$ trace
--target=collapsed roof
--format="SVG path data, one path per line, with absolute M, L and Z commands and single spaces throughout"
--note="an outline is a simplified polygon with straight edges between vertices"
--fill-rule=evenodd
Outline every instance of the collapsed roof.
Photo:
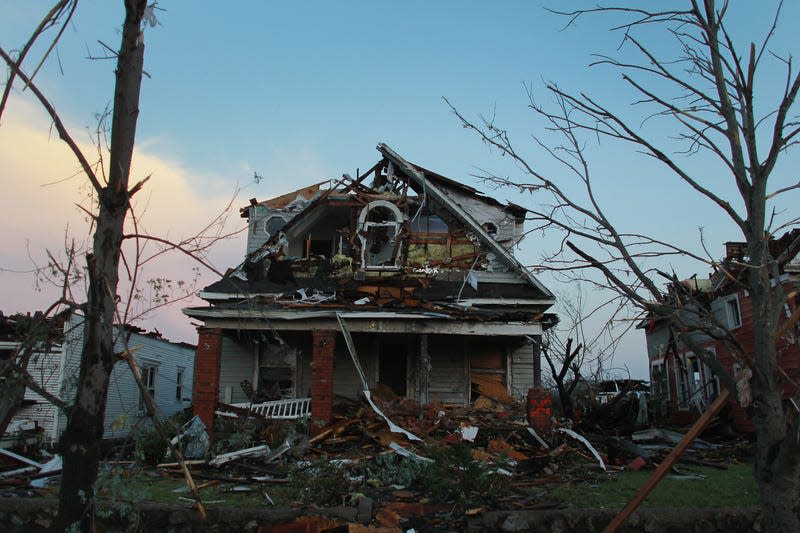
M 248 221 L 248 247 L 244 262 L 199 294 L 217 308 L 237 309 L 258 304 L 260 310 L 346 309 L 440 313 L 493 320 L 510 319 L 539 321 L 555 296 L 514 256 L 513 249 L 523 238 L 526 209 L 512 203 L 504 204 L 472 188 L 409 162 L 382 142 L 377 148 L 382 158 L 363 175 L 320 182 L 260 203 L 254 199 L 240 211 Z M 197 308 L 184 310 L 188 315 L 203 318 L 209 313 Z

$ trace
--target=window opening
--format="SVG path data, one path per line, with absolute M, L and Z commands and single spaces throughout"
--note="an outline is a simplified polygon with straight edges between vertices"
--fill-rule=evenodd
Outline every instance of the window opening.
M 256 397 L 258 401 L 269 401 L 281 399 L 290 399 L 296 397 L 297 368 L 297 355 L 295 351 L 280 345 L 269 343 L 261 343 L 258 348 L 259 358 L 258 380 Z
M 403 220 L 403 215 L 395 205 L 382 199 L 371 203 L 364 207 L 359 216 L 359 238 L 361 242 L 361 263 L 363 268 L 372 269 L 395 269 L 399 268 L 397 261 L 401 244 L 400 227 Z
M 148 366 L 141 368 L 142 380 L 148 393 L 155 401 L 156 385 L 156 367 Z M 140 412 L 145 410 L 145 402 L 144 397 L 140 394 L 139 408 Z
M 713 374 L 708 366 L 704 364 L 695 354 L 686 354 L 680 357 L 682 365 L 677 360 L 676 371 L 676 379 L 678 394 L 678 408 L 685 410 L 693 407 L 700 412 L 704 412 L 709 402 L 718 395 L 719 389 L 718 379 Z M 713 350 L 708 351 L 713 357 Z
M 265 233 L 269 236 L 276 234 L 286 223 L 285 219 L 280 216 L 274 215 L 265 220 L 264 225 L 264 229 Z
M 178 367 L 176 375 L 176 391 L 175 398 L 178 402 L 182 401 L 183 397 L 183 384 L 185 368 Z
M 726 308 L 728 319 L 729 328 L 734 329 L 739 327 L 742 325 L 742 321 L 739 302 L 738 295 L 726 300 Z

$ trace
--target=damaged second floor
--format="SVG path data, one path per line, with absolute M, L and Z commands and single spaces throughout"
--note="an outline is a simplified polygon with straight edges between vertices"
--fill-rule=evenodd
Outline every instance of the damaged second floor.
M 410 163 L 384 144 L 379 144 L 380 160 L 364 174 L 315 184 L 264 202 L 254 200 L 240 212 L 248 222 L 247 256 L 244 262 L 230 275 L 200 294 L 207 300 L 219 303 L 233 294 L 242 297 L 280 293 L 284 299 L 288 293 L 296 303 L 345 303 L 362 307 L 390 307 L 417 308 L 431 301 L 456 304 L 463 309 L 475 307 L 509 311 L 516 309 L 531 318 L 553 304 L 553 296 L 515 257 L 512 250 L 523 240 L 526 210 L 518 205 L 502 203 L 470 187 Z

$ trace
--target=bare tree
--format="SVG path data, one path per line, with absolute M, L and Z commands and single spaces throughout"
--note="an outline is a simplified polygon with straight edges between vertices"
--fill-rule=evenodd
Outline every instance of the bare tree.
M 785 295 L 769 286 L 777 266 L 788 257 L 770 257 L 769 238 L 777 232 L 797 224 L 797 217 L 782 215 L 777 202 L 800 185 L 775 183 L 774 169 L 797 142 L 800 129 L 795 106 L 800 80 L 790 56 L 784 56 L 769 49 L 780 20 L 782 3 L 778 1 L 771 24 L 759 41 L 751 42 L 742 55 L 726 21 L 733 9 L 726 0 L 719 5 L 713 0 L 686 0 L 684 9 L 625 6 L 599 6 L 562 13 L 569 25 L 588 16 L 612 16 L 622 37 L 620 57 L 631 48 L 637 60 L 602 57 L 594 63 L 621 70 L 623 83 L 634 93 L 639 114 L 615 111 L 585 92 L 571 93 L 552 83 L 545 87 L 556 103 L 551 109 L 538 104 L 529 89 L 530 108 L 544 122 L 546 131 L 559 135 L 561 140 L 550 144 L 542 136 L 534 135 L 535 145 L 561 164 L 565 173 L 547 172 L 542 164 L 521 154 L 507 133 L 491 119 L 469 120 L 453 108 L 462 125 L 475 131 L 485 143 L 514 160 L 526 177 L 517 178 L 487 173 L 485 179 L 535 193 L 542 203 L 534 213 L 540 227 L 563 232 L 562 247 L 550 258 L 549 267 L 587 279 L 593 270 L 602 276 L 594 282 L 614 291 L 621 302 L 637 307 L 647 316 L 668 321 L 679 342 L 693 350 L 720 375 L 735 397 L 736 391 L 732 377 L 693 339 L 697 331 L 724 342 L 752 369 L 753 419 L 757 434 L 756 477 L 761 497 L 763 526 L 770 531 L 800 531 L 800 417 L 792 407 L 783 408 L 776 346 L 779 318 Z M 735 224 L 747 246 L 747 255 L 738 265 L 746 274 L 736 280 L 749 292 L 754 306 L 754 347 L 745 347 L 671 274 L 659 271 L 653 262 L 671 256 L 687 257 L 723 269 L 704 256 L 691 252 L 685 243 L 674 244 L 638 233 L 620 231 L 601 204 L 587 155 L 586 142 L 595 140 L 625 143 L 663 166 L 682 183 L 722 212 Z M 784 70 L 785 82 L 774 97 L 760 76 L 770 60 Z M 658 140 L 646 131 L 651 121 L 666 121 L 678 139 Z M 689 165 L 694 155 L 718 162 L 717 169 L 697 171 Z M 790 257 L 800 249 L 800 242 L 792 242 L 782 255 Z M 727 177 L 732 194 L 721 193 L 720 178 Z M 576 179 L 583 191 L 577 195 L 565 184 Z M 646 41 L 661 31 L 668 39 Z M 672 42 L 673 48 L 661 49 L 661 42 Z
M 602 324 L 602 320 L 595 320 L 601 324 L 588 326 L 592 333 L 587 335 L 587 322 L 594 320 L 604 311 L 604 305 L 600 305 L 587 312 L 583 290 L 578 286 L 576 290 L 569 294 L 559 295 L 558 300 L 559 323 L 544 334 L 541 352 L 548 365 L 554 386 L 558 394 L 564 417 L 570 419 L 574 418 L 575 399 L 573 394 L 582 380 L 585 385 L 603 376 L 605 365 L 612 360 L 619 338 L 619 332 L 612 329 L 609 322 Z
M 569 337 L 564 344 L 555 335 L 542 344 L 542 354 L 548 364 L 558 394 L 564 418 L 574 419 L 574 410 L 573 393 L 581 380 L 579 356 L 583 353 L 583 344 L 578 344 L 573 348 L 573 338 Z
M 71 150 L 92 188 L 95 205 L 85 209 L 91 223 L 92 237 L 91 250 L 85 254 L 86 302 L 76 302 L 67 291 L 74 279 L 76 254 L 74 249 L 65 262 L 50 255 L 49 268 L 64 280 L 62 299 L 48 310 L 48 314 L 60 305 L 83 312 L 85 316 L 84 343 L 74 402 L 67 411 L 68 424 L 60 444 L 63 451 L 63 472 L 56 529 L 61 531 L 74 524 L 89 531 L 94 484 L 97 477 L 109 380 L 114 364 L 121 360 L 127 361 L 145 398 L 148 413 L 159 429 L 152 400 L 143 385 L 129 350 L 115 353 L 115 323 L 124 323 L 131 317 L 130 303 L 134 298 L 141 265 L 167 250 L 178 250 L 211 268 L 204 256 L 210 243 L 221 237 L 221 219 L 217 219 L 193 238 L 176 243 L 140 231 L 135 216 L 133 220 L 134 231 L 126 233 L 125 224 L 131 213 L 131 199 L 144 185 L 149 177 L 131 185 L 130 172 L 137 124 L 144 57 L 144 26 L 155 23 L 154 13 L 155 3 L 148 5 L 146 0 L 124 0 L 125 17 L 121 32 L 121 43 L 116 54 L 116 78 L 107 159 L 102 144 L 98 138 L 98 161 L 93 164 L 76 143 L 54 107 L 32 79 L 54 48 L 77 7 L 77 0 L 59 0 L 46 15 L 15 58 L 0 47 L 0 55 L 11 70 L 0 104 L 0 118 L 10 96 L 12 86 L 17 79 L 33 94 L 51 119 L 54 129 Z M 124 262 L 129 292 L 123 312 L 118 309 L 123 244 L 127 239 L 134 243 L 133 263 Z M 29 51 L 46 32 L 55 28 L 56 34 L 29 76 L 23 68 Z M 160 248 L 148 256 L 143 253 L 143 242 L 156 242 Z M 186 473 L 190 488 L 194 484 Z

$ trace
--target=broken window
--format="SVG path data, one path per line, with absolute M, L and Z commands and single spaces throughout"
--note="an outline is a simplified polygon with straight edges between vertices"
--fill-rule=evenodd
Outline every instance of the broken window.
M 651 385 L 650 396 L 652 400 L 652 405 L 653 411 L 656 416 L 666 416 L 668 412 L 670 399 L 669 380 L 666 360 L 662 359 L 661 360 L 652 362 L 650 371 Z
M 259 385 L 257 397 L 259 401 L 270 401 L 282 399 L 291 399 L 295 397 L 294 376 L 294 369 L 285 367 L 266 367 L 262 366 L 259 370 Z
M 259 345 L 259 365 L 257 391 L 257 397 L 259 401 L 268 401 L 282 399 L 296 398 L 296 389 L 295 384 L 297 380 L 296 373 L 297 355 L 295 350 L 286 345 L 266 342 Z
M 185 369 L 178 366 L 176 376 L 176 392 L 175 397 L 176 401 L 181 402 L 183 398 L 183 389 L 184 385 L 183 385 Z
M 669 399 L 669 388 L 668 377 L 664 361 L 651 362 L 651 396 L 658 401 Z
M 676 370 L 676 382 L 678 394 L 678 409 L 688 409 L 693 406 L 700 412 L 704 412 L 708 404 L 719 393 L 719 384 L 717 379 L 713 374 L 708 366 L 701 361 L 698 356 L 692 353 L 688 353 L 680 356 Z M 714 349 L 707 349 L 710 355 L 714 357 Z
M 364 269 L 378 269 L 385 268 L 392 269 L 399 268 L 398 257 L 402 242 L 400 232 L 403 215 L 395 205 L 387 201 L 379 200 L 367 204 L 361 212 L 359 218 L 359 238 L 361 242 L 361 264 Z
M 264 230 L 266 234 L 270 236 L 274 235 L 286 224 L 286 220 L 282 217 L 277 215 L 273 215 L 264 221 Z
M 308 258 L 317 256 L 330 257 L 333 255 L 333 244 L 331 240 L 326 238 L 320 239 L 315 238 L 315 235 L 309 233 L 306 237 L 303 243 L 303 257 Z
M 411 221 L 411 231 L 419 233 L 448 233 L 448 227 L 445 221 L 439 216 L 432 214 L 425 214 L 423 213 Z
M 143 366 L 141 369 L 141 377 L 147 391 L 153 400 L 155 400 L 156 388 L 156 372 L 157 368 L 154 366 Z M 145 402 L 144 398 L 140 393 L 139 408 L 140 412 L 145 410 Z
M 734 295 L 725 301 L 725 306 L 727 315 L 728 323 L 730 329 L 736 329 L 742 325 L 742 321 L 739 302 L 738 295 Z

